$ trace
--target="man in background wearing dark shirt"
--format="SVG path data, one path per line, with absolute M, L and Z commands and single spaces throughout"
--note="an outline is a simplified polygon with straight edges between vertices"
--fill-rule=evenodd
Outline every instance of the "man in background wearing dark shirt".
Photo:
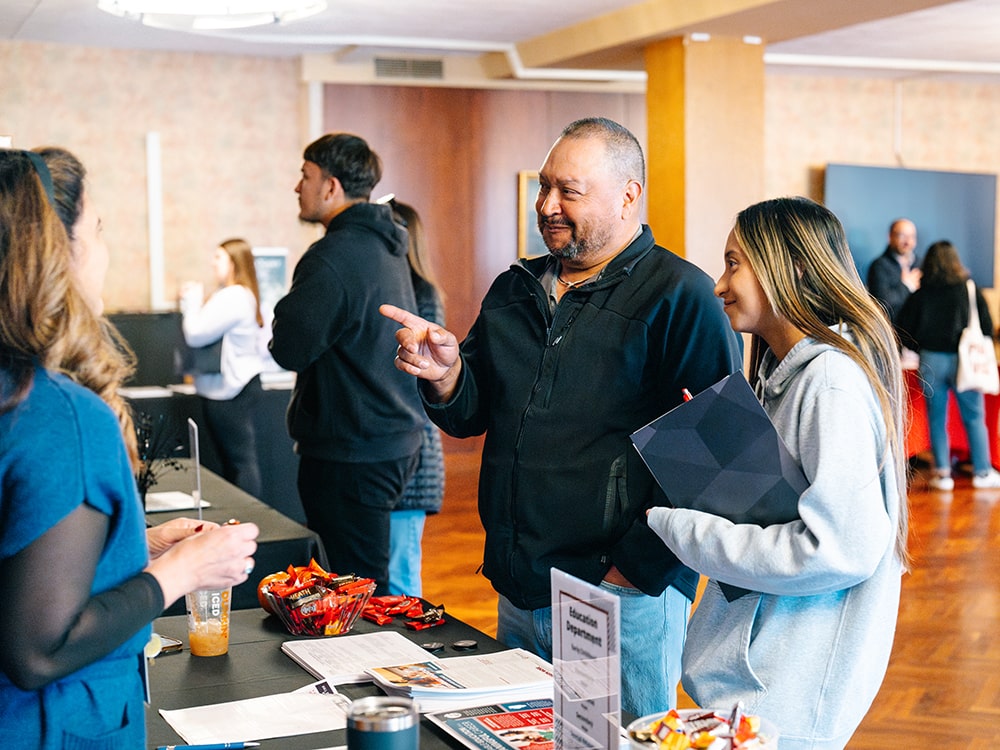
M 297 185 L 301 220 L 324 225 L 327 233 L 307 250 L 295 268 L 290 292 L 275 305 L 271 352 L 278 365 L 298 373 L 287 415 L 287 427 L 300 457 L 298 488 L 309 527 L 321 537 L 333 572 L 375 578 L 379 594 L 388 594 L 390 516 L 414 470 L 421 442 L 424 415 L 414 379 L 392 367 L 396 326 L 378 313 L 378 305 L 387 301 L 412 309 L 415 301 L 407 256 L 407 232 L 393 221 L 390 206 L 369 203 L 371 191 L 381 178 L 380 158 L 357 135 L 327 134 L 305 148 L 302 178 Z
M 899 218 L 890 225 L 888 245 L 882 255 L 874 260 L 868 270 L 867 285 L 870 292 L 882 305 L 886 310 L 890 320 L 894 322 L 903 304 L 911 293 L 919 288 L 921 275 L 919 267 L 919 259 L 915 251 L 917 239 L 917 231 L 913 222 L 904 218 Z

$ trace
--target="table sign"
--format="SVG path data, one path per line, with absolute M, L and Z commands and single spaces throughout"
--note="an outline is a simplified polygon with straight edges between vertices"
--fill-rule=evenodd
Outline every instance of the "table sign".
M 189 440 L 190 450 L 195 476 L 192 494 L 198 513 L 198 521 L 202 520 L 201 468 L 200 461 L 199 437 L 197 424 L 189 417 L 187 421 L 189 432 Z
M 554 680 L 553 728 L 555 748 L 617 748 L 619 743 L 620 711 L 620 678 L 619 601 L 618 596 L 554 568 L 551 572 L 552 604 L 552 645 Z

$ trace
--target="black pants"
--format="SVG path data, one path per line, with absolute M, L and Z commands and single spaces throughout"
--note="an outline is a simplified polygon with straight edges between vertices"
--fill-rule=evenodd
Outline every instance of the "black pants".
M 262 389 L 259 377 L 255 376 L 236 397 L 229 400 L 219 400 L 201 399 L 208 434 L 216 448 L 222 463 L 223 477 L 256 498 L 261 499 L 262 481 L 258 458 L 254 416 L 261 401 Z
M 353 574 L 374 579 L 377 584 L 376 595 L 388 595 L 390 530 L 390 514 L 397 504 L 417 464 L 418 452 L 410 456 L 391 461 L 358 463 L 333 462 L 301 455 L 298 476 L 298 489 L 309 527 L 319 535 L 324 546 L 332 571 L 337 574 Z

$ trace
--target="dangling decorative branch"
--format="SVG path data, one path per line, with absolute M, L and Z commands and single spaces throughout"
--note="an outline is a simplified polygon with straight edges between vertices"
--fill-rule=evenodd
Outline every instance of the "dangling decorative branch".
M 139 412 L 134 418 L 140 463 L 136 476 L 137 487 L 145 508 L 145 498 L 149 489 L 155 485 L 163 474 L 171 470 L 183 470 L 187 467 L 179 460 L 184 449 L 178 429 L 161 414 L 155 419 L 147 413 Z

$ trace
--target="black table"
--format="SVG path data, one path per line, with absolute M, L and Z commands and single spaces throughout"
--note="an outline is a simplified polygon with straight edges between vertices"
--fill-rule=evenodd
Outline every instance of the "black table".
M 284 570 L 290 565 L 306 565 L 314 558 L 325 570 L 328 566 L 327 558 L 319 537 L 309 529 L 226 481 L 216 474 L 202 467 L 201 474 L 202 499 L 212 504 L 202 510 L 202 518 L 221 524 L 230 519 L 256 523 L 260 530 L 254 570 L 247 581 L 233 589 L 232 605 L 234 609 L 258 608 L 257 587 L 261 579 L 268 574 Z M 194 484 L 194 474 L 187 459 L 182 459 L 185 470 L 168 471 L 150 491 L 181 491 L 190 493 Z M 147 522 L 154 525 L 178 517 L 197 518 L 197 510 L 147 513 Z M 185 604 L 181 599 L 169 608 L 165 614 L 183 614 Z
M 149 670 L 152 700 L 146 714 L 147 746 L 151 748 L 184 742 L 157 711 L 192 707 L 290 692 L 314 682 L 314 678 L 280 650 L 281 642 L 297 638 L 285 630 L 278 619 L 259 609 L 233 612 L 231 622 L 229 654 L 207 658 L 191 656 L 187 647 L 186 617 L 162 617 L 153 624 L 157 633 L 182 640 L 186 644 L 183 652 L 158 656 Z M 387 629 L 396 629 L 417 644 L 436 640 L 447 645 L 437 656 L 442 658 L 500 651 L 505 648 L 493 638 L 446 614 L 446 624 L 421 631 L 410 631 L 398 619 L 381 627 L 360 618 L 351 632 L 364 633 Z M 262 750 L 312 750 L 346 745 L 346 729 L 260 741 Z M 422 749 L 463 747 L 433 728 L 426 719 L 421 719 L 420 744 Z M 382 693 L 371 683 L 341 685 L 337 690 L 352 699 Z M 456 651 L 451 644 L 464 639 L 474 639 L 479 646 L 473 651 Z
M 305 516 L 297 490 L 298 457 L 293 450 L 293 442 L 286 432 L 285 415 L 291 392 L 289 386 L 269 385 L 264 388 L 254 419 L 257 438 L 257 459 L 261 472 L 262 484 L 260 500 L 273 507 L 286 516 L 305 524 Z M 146 389 L 138 391 L 134 388 L 124 390 L 134 413 L 148 415 L 160 428 L 176 435 L 183 448 L 182 455 L 189 456 L 187 419 L 191 418 L 201 427 L 199 449 L 202 466 L 222 474 L 222 461 L 205 428 L 202 400 L 194 395 L 162 387 L 153 389 L 154 396 Z

